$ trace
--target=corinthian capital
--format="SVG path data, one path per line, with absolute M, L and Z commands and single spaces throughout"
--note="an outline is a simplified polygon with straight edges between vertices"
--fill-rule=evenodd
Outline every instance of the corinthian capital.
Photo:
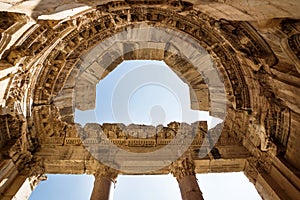
M 195 175 L 195 165 L 193 160 L 191 156 L 189 155 L 187 155 L 173 162 L 170 166 L 170 171 L 177 180 L 179 180 L 184 177 L 187 176 L 191 175 Z
M 104 178 L 106 178 L 112 181 L 113 182 L 115 182 L 116 179 L 118 174 L 118 171 L 108 166 L 106 166 L 100 163 L 96 165 L 95 170 L 95 174 L 94 172 L 95 178 L 99 177 Z

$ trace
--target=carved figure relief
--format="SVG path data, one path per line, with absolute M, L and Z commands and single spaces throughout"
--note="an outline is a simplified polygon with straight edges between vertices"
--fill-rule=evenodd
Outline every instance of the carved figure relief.
M 264 126 L 264 123 L 260 123 L 264 120 L 261 119 L 262 116 L 256 115 L 257 116 L 252 116 L 250 120 L 249 128 L 250 134 L 254 134 L 253 133 L 258 137 L 260 141 L 259 142 L 259 146 L 262 151 L 267 151 L 269 148 L 270 138 L 267 134 L 266 130 Z M 254 143 L 256 143 L 255 141 Z

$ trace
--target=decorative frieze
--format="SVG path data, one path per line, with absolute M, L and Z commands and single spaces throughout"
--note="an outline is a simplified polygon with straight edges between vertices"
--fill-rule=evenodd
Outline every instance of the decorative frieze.
M 43 174 L 45 170 L 43 162 L 34 156 L 41 143 L 46 153 L 63 149 L 71 152 L 84 149 L 82 145 L 107 145 L 112 144 L 125 149 L 158 149 L 163 146 L 190 143 L 195 158 L 201 145 L 207 148 L 214 146 L 214 141 L 218 140 L 215 147 L 205 159 L 196 158 L 205 163 L 208 159 L 223 160 L 224 155 L 242 156 L 238 166 L 243 166 L 247 152 L 243 156 L 229 152 L 235 150 L 234 145 L 239 147 L 237 152 L 243 154 L 242 143 L 253 156 L 246 161 L 245 173 L 254 183 L 259 178 L 264 181 L 272 192 L 280 197 L 297 197 L 297 177 L 287 170 L 290 166 L 297 167 L 297 149 L 292 141 L 297 141 L 298 112 L 297 95 L 300 53 L 299 19 L 276 19 L 276 28 L 269 26 L 261 27 L 252 21 L 253 26 L 257 25 L 257 32 L 248 22 L 217 20 L 197 10 L 213 14 L 204 8 L 215 9 L 199 3 L 195 6 L 188 1 L 166 0 L 127 0 L 110 2 L 62 20 L 38 20 L 19 38 L 11 32 L 17 32 L 28 19 L 22 14 L 0 12 L 0 50 L 10 48 L 1 52 L 0 70 L 12 70 L 0 78 L 7 83 L 3 92 L 3 110 L 1 107 L 0 125 L 2 156 L 16 168 L 15 174 L 25 174 L 39 179 L 44 179 Z M 165 127 L 161 126 L 156 127 L 140 125 L 102 124 L 94 124 L 83 127 L 73 123 L 72 97 L 69 98 L 68 106 L 55 107 L 55 98 L 60 94 L 73 70 L 86 70 L 78 63 L 84 54 L 100 43 L 118 33 L 144 26 L 174 30 L 201 45 L 209 53 L 222 77 L 232 111 L 228 115 L 225 131 L 220 130 L 221 136 L 213 131 L 207 131 L 206 124 L 191 125 L 174 122 Z M 211 95 L 207 90 L 213 80 L 207 80 L 207 76 L 198 74 L 191 64 L 183 61 L 179 50 L 172 55 L 165 48 L 165 42 L 155 59 L 169 61 L 178 63 L 170 67 L 178 72 L 179 76 L 185 78 L 200 97 L 203 93 Z M 179 180 L 191 175 L 195 186 L 195 165 L 191 156 L 186 156 L 172 163 L 171 172 Z M 107 73 L 124 59 L 147 59 L 142 55 L 154 53 L 149 48 L 135 51 L 118 57 L 105 73 Z M 103 165 L 93 168 L 97 177 L 105 177 L 108 181 L 115 180 L 117 172 Z M 87 159 L 91 159 L 80 155 L 81 172 L 85 170 Z M 67 162 L 71 156 L 63 154 L 63 162 Z M 223 6 L 227 8 L 229 4 L 216 3 L 217 7 Z M 267 43 L 262 39 L 261 35 L 270 40 L 276 40 Z M 211 102 L 207 102 L 204 107 L 208 110 Z M 69 172 L 73 172 L 73 164 L 71 161 Z M 277 161 L 284 157 L 286 164 Z M 173 140 L 179 135 L 182 140 Z M 186 183 L 192 183 L 191 179 L 186 179 Z M 278 25 L 277 21 L 281 21 L 281 30 Z M 287 192 L 277 193 L 277 189 Z M 74 153 L 72 162 L 77 158 Z M 227 168 L 225 164 L 219 170 Z M 9 41 L 14 37 L 15 43 Z M 275 57 L 271 48 L 277 53 Z M 267 20 L 257 24 L 267 23 Z M 214 16 L 226 16 L 227 14 L 218 15 Z M 285 154 L 287 148 L 290 153 Z M 265 17 L 255 16 L 260 19 Z M 226 152 L 226 147 L 231 149 Z M 266 178 L 271 174 L 271 179 Z M 32 188 L 36 185 L 33 181 Z
M 45 66 L 42 72 L 36 88 L 35 94 L 40 96 L 35 96 L 36 103 L 38 103 L 50 101 L 52 96 L 56 96 L 65 83 L 65 80 L 76 63 L 79 56 L 85 51 L 89 49 L 94 45 L 117 32 L 123 31 L 125 27 L 136 22 L 148 21 L 156 26 L 162 26 L 183 31 L 197 39 L 204 47 L 208 49 L 221 60 L 225 68 L 233 67 L 238 65 L 238 60 L 232 63 L 234 54 L 228 45 L 223 47 L 225 48 L 219 51 L 215 48 L 211 48 L 215 43 L 226 44 L 226 42 L 213 27 L 215 23 L 211 18 L 207 24 L 208 17 L 198 12 L 189 11 L 189 15 L 183 17 L 175 12 L 155 7 L 144 8 L 131 5 L 130 8 L 114 9 L 110 15 L 96 11 L 89 12 L 77 19 L 72 19 L 72 23 L 66 22 L 52 26 L 41 21 L 42 26 L 34 31 L 40 38 L 47 38 L 47 43 L 42 39 L 43 46 L 39 44 L 38 52 L 42 52 L 42 48 L 47 48 L 55 38 L 61 37 L 63 43 L 62 50 L 57 49 L 53 50 L 45 60 L 44 65 Z M 248 98 L 248 91 L 242 91 L 247 89 L 245 81 L 242 81 L 243 77 L 243 73 L 238 72 L 236 83 L 240 83 L 237 86 L 233 81 L 231 85 L 234 89 L 237 103 L 237 108 L 241 108 L 250 107 L 249 103 L 242 105 L 241 102 L 246 102 Z M 29 38 L 23 42 L 28 44 L 21 48 L 27 48 L 33 45 L 34 42 L 28 42 Z M 66 52 L 64 59 L 56 59 L 62 54 L 56 52 Z M 228 52 L 227 57 L 229 56 L 233 58 L 227 58 L 221 55 L 224 50 Z M 68 34 L 62 33 L 68 26 L 71 30 Z M 235 75 L 239 67 L 232 71 Z M 232 75 L 231 80 L 234 81 L 234 75 Z M 172 2 L 172 6 L 177 4 Z M 69 64 L 65 64 L 70 60 Z M 44 30 L 47 26 L 47 31 Z M 44 94 L 41 97 L 40 93 Z M 82 20 L 86 22 L 81 23 Z

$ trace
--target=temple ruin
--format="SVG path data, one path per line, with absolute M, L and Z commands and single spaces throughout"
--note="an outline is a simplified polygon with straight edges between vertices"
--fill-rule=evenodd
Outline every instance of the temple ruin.
M 195 177 L 195 173 L 226 172 L 243 172 L 254 185 L 263 199 L 299 199 L 300 195 L 300 26 L 300 2 L 296 0 L 184 0 L 105 0 L 101 1 L 69 0 L 62 1 L 46 0 L 34 1 L 10 0 L 0 0 L 0 195 L 0 199 L 7 200 L 13 199 L 18 191 L 26 184 L 30 186 L 20 199 L 25 199 L 40 181 L 45 180 L 45 174 L 94 174 L 95 180 L 91 200 L 108 200 L 110 186 L 119 174 L 143 175 L 148 174 L 173 174 L 178 182 L 183 200 L 204 199 Z M 74 109 L 87 110 L 95 108 L 95 88 L 97 83 L 105 77 L 122 62 L 128 60 L 163 60 L 191 89 L 191 109 L 207 111 L 213 116 L 223 118 L 224 122 L 209 130 L 206 122 L 201 121 L 191 124 L 172 122 L 165 127 L 159 126 L 87 123 L 84 127 L 74 122 Z

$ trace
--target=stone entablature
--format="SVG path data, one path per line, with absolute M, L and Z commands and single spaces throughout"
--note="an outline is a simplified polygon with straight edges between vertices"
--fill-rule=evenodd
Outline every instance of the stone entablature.
M 110 53 L 96 60 L 86 59 L 93 48 L 100 48 L 104 41 L 125 30 L 136 29 L 139 36 L 143 27 L 171 30 L 177 33 L 183 33 L 205 49 L 216 66 L 224 83 L 228 109 L 221 136 L 205 129 L 198 135 L 189 124 L 182 133 L 186 142 L 191 142 L 191 150 L 196 173 L 239 171 L 243 170 L 265 199 L 297 199 L 300 194 L 299 170 L 300 162 L 299 129 L 300 125 L 299 82 L 299 3 L 295 1 L 214 1 L 142 1 L 79 1 L 83 5 L 92 5 L 94 9 L 89 9 L 67 18 L 62 17 L 56 20 L 46 20 L 52 16 L 37 19 L 38 14 L 59 11 L 53 8 L 61 7 L 61 1 L 50 4 L 37 4 L 35 8 L 29 6 L 30 14 L 1 12 L 0 27 L 0 141 L 1 145 L 0 164 L 5 171 L 1 175 L 1 199 L 12 199 L 11 194 L 17 191 L 20 183 L 28 178 L 33 188 L 45 172 L 56 173 L 95 173 L 92 157 L 84 147 L 85 144 L 107 146 L 111 143 L 124 149 L 139 152 L 162 147 L 171 144 L 178 145 L 173 137 L 179 134 L 168 127 L 142 127 L 136 124 L 129 127 L 133 130 L 121 131 L 115 129 L 115 124 L 105 125 L 96 125 L 103 129 L 102 134 L 84 138 L 91 133 L 84 127 L 76 129 L 74 122 L 74 106 L 77 102 L 73 98 L 77 72 L 86 68 L 82 81 L 97 81 L 104 77 L 123 60 L 138 59 L 151 59 L 164 60 L 181 78 L 186 80 L 196 94 L 192 101 L 192 107 L 209 110 L 219 103 L 207 98 L 200 107 L 197 102 L 203 94 L 212 98 L 210 89 L 212 82 L 206 82 L 207 74 L 196 74 L 192 64 L 187 62 L 181 54 L 184 48 L 172 53 L 169 49 L 175 47 L 165 42 L 152 41 L 143 46 L 141 42 L 123 41 L 119 49 L 109 49 L 120 51 L 128 47 L 129 51 L 115 55 Z M 104 58 L 117 59 L 104 69 L 103 76 L 90 80 L 91 70 L 107 63 Z M 18 11 L 25 1 L 16 4 L 6 1 L 11 7 L 7 10 Z M 211 147 L 211 138 L 219 140 L 211 150 L 199 149 L 200 146 Z M 168 159 L 168 154 L 160 155 L 155 165 Z M 125 167 L 132 168 L 142 163 L 129 161 Z M 156 174 L 169 173 L 166 168 L 151 173 Z M 144 48 L 130 49 L 131 46 L 139 46 Z M 68 7 L 75 3 L 67 1 Z M 189 136 L 196 136 L 193 140 L 189 140 Z M 207 155 L 200 159 L 201 154 Z
M 86 124 L 83 129 L 78 123 L 72 134 L 66 133 L 69 135 L 58 137 L 57 135 L 50 137 L 41 135 L 41 144 L 58 145 L 64 144 L 65 145 L 82 145 L 80 144 L 88 145 L 97 144 L 104 145 L 113 144 L 118 146 L 131 147 L 147 147 L 164 146 L 168 144 L 177 145 L 183 142 L 196 147 L 203 146 L 210 147 L 210 142 L 207 135 L 206 122 L 202 121 L 200 122 L 196 122 L 190 125 L 185 123 L 183 128 L 179 122 L 173 122 L 169 124 L 176 123 L 180 126 L 177 131 L 169 127 L 171 126 L 164 127 L 159 125 L 158 127 L 143 125 L 132 125 L 126 126 L 123 124 L 104 124 L 102 125 L 94 123 Z M 231 145 L 236 145 L 240 144 L 237 139 L 222 135 L 218 138 L 212 138 L 218 141 L 217 144 L 222 146 Z M 175 136 L 179 134 L 182 141 L 174 140 Z M 209 136 L 211 139 L 212 135 Z

